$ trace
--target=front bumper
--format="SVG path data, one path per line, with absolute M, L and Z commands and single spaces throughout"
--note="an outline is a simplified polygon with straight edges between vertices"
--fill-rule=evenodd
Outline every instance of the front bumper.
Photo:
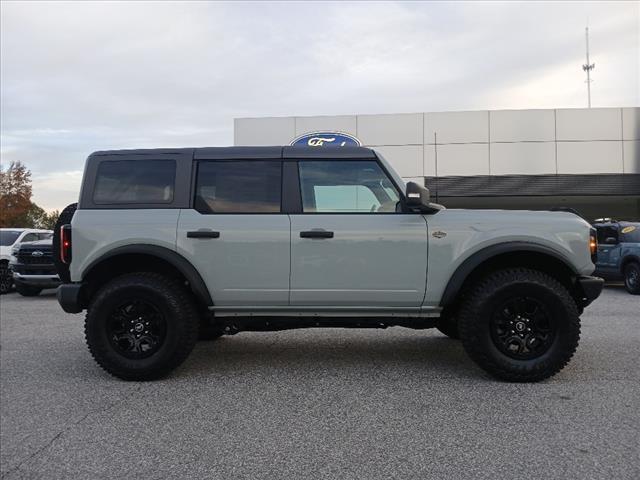
M 592 276 L 581 276 L 577 278 L 577 283 L 582 299 L 582 306 L 585 307 L 594 301 L 601 294 L 604 284 L 604 279 Z
M 23 274 L 13 271 L 13 277 L 14 283 L 45 288 L 55 288 L 60 284 L 60 280 L 57 274 L 55 275 L 35 275 Z
M 79 313 L 84 309 L 85 305 L 83 299 L 83 284 L 79 283 L 69 283 L 60 285 L 57 290 L 57 300 L 64 311 L 68 313 Z

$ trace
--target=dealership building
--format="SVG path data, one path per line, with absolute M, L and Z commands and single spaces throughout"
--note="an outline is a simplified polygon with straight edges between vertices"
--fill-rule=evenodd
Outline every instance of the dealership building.
M 437 112 L 332 116 L 241 118 L 234 121 L 234 145 L 287 145 L 293 143 L 309 142 L 317 148 L 339 148 L 341 144 L 331 140 L 348 138 L 381 153 L 406 181 L 423 181 L 431 191 L 432 197 L 449 208 L 549 209 L 555 207 L 572 207 L 587 218 L 608 217 L 640 221 L 640 108 L 593 108 L 584 109 L 503 110 L 456 112 Z

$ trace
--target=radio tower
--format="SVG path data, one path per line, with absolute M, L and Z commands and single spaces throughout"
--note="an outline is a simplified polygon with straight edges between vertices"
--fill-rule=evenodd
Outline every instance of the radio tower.
M 586 81 L 587 85 L 588 101 L 588 108 L 591 108 L 591 95 L 590 84 L 592 80 L 590 78 L 590 73 L 595 67 L 595 63 L 590 64 L 589 53 L 589 30 L 588 25 L 585 29 L 586 43 L 586 63 L 582 67 L 583 71 L 585 71 L 587 75 L 587 79 Z

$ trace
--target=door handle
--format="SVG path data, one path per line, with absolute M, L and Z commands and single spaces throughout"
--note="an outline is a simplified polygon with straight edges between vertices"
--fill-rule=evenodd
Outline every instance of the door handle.
M 333 238 L 334 236 L 334 232 L 330 231 L 322 230 L 312 230 L 308 231 L 301 231 L 300 233 L 300 237 L 303 238 Z
M 216 231 L 208 230 L 198 230 L 196 231 L 188 231 L 187 234 L 187 238 L 219 238 L 220 236 L 220 232 Z

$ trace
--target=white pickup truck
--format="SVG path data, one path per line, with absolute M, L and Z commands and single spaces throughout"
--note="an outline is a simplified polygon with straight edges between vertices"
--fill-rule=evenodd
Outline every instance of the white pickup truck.
M 21 228 L 0 228 L 0 293 L 4 294 L 10 291 L 13 284 L 13 276 L 9 267 L 12 257 L 12 252 L 16 249 L 23 243 L 33 242 L 35 241 L 51 239 L 53 232 L 50 230 Z

